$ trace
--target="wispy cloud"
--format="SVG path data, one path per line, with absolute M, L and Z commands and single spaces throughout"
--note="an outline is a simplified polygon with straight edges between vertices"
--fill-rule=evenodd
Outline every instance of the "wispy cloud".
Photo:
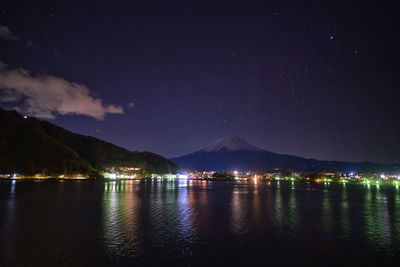
M 57 114 L 66 115 L 85 115 L 100 120 L 104 119 L 106 114 L 121 114 L 124 112 L 122 106 L 110 105 L 104 104 L 102 100 L 93 96 L 88 88 L 84 85 L 68 81 L 62 78 L 48 75 L 40 75 L 34 76 L 27 70 L 20 68 L 10 70 L 6 64 L 0 61 L 0 102 L 16 105 L 16 109 L 36 117 L 43 118 L 55 118 Z
M 7 26 L 1 25 L 0 26 L 0 38 L 7 40 L 14 41 L 19 41 L 19 38 L 11 32 L 11 31 Z

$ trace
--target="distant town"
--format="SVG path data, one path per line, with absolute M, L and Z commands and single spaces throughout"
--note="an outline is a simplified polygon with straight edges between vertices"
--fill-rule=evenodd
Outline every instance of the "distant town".
M 222 172 L 210 171 L 187 171 L 183 170 L 176 174 L 169 173 L 165 174 L 158 174 L 154 173 L 150 175 L 143 175 L 140 167 L 110 167 L 99 173 L 100 178 L 106 180 L 131 180 L 152 179 L 173 181 L 174 180 L 201 180 L 224 181 L 252 182 L 265 181 L 280 181 L 303 182 L 326 183 L 345 183 L 372 185 L 391 185 L 400 186 L 400 174 L 371 173 L 341 172 L 302 172 L 281 170 L 277 169 L 266 172 L 255 172 L 249 171 L 245 172 L 239 171 Z M 39 174 L 31 176 L 26 176 L 16 173 L 10 174 L 0 174 L 0 178 L 16 180 L 19 179 L 45 179 L 80 180 L 89 179 L 89 176 L 81 175 L 60 175 L 56 177 Z

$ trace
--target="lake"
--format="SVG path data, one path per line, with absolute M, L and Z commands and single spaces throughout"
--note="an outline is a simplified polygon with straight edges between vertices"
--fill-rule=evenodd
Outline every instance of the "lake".
M 155 180 L 109 181 L 17 181 L 1 180 L 0 185 L 0 265 L 126 265 L 130 264 L 149 265 L 257 265 L 344 265 L 396 265 L 400 260 L 400 190 L 393 186 L 380 186 L 278 182 L 254 181 L 246 183 L 214 181 L 159 181 Z

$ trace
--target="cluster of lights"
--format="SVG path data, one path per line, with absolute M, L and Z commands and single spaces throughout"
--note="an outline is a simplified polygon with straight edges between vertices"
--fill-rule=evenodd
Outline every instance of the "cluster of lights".
M 235 180 L 246 180 L 244 181 L 252 180 L 255 184 L 260 179 L 273 179 L 277 181 L 282 180 L 288 180 L 293 182 L 299 180 L 305 179 L 307 181 L 313 181 L 318 183 L 323 182 L 326 184 L 330 182 L 334 181 L 334 175 L 339 175 L 339 182 L 343 184 L 352 182 L 361 183 L 369 185 L 371 184 L 379 186 L 381 184 L 390 184 L 398 186 L 400 185 L 400 174 L 395 175 L 382 173 L 368 178 L 353 171 L 346 174 L 325 173 L 321 173 L 321 177 L 315 179 L 310 177 L 300 178 L 299 174 L 293 173 L 289 176 L 285 176 L 281 177 L 279 173 L 268 174 L 261 176 L 253 175 L 252 177 L 250 172 L 240 172 L 236 169 L 233 173 Z M 114 167 L 109 171 L 104 172 L 104 177 L 111 179 L 132 179 L 137 178 L 137 174 L 127 173 L 127 171 L 139 171 L 141 168 L 125 167 L 118 167 L 116 172 Z M 152 178 L 173 180 L 175 179 L 179 179 L 183 180 L 201 178 L 199 179 L 207 178 L 211 178 L 210 173 L 212 174 L 215 172 L 202 172 L 202 174 L 198 175 L 190 173 L 190 175 L 185 173 L 173 174 L 165 174 L 161 175 L 157 174 L 151 174 Z M 15 172 L 10 174 L 0 174 L 0 177 L 13 179 L 28 178 L 36 178 L 40 179 L 51 178 L 48 176 L 38 174 L 33 177 L 21 176 Z M 89 178 L 79 174 L 73 177 L 66 177 L 63 175 L 58 176 L 58 178 L 65 179 L 85 179 Z

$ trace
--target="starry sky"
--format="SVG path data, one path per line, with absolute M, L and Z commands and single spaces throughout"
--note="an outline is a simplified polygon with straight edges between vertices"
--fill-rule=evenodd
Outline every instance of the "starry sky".
M 398 13 L 394 1 L 297 1 L 114 1 L 0 1 L 0 59 L 3 65 L 3 89 L 0 105 L 5 108 L 18 107 L 23 111 L 26 99 L 32 98 L 30 104 L 38 100 L 36 92 L 27 97 L 25 89 L 44 77 L 57 77 L 55 88 L 61 87 L 58 101 L 50 97 L 48 102 L 56 103 L 51 112 L 40 113 L 46 119 L 71 131 L 100 138 L 132 150 L 147 150 L 169 157 L 178 156 L 196 151 L 223 137 L 235 135 L 269 151 L 325 160 L 372 161 L 383 163 L 400 162 L 399 32 L 396 26 Z M 43 94 L 52 94 L 53 83 L 45 82 L 35 88 Z M 10 79 L 10 73 L 26 77 L 26 85 L 21 85 Z M 66 103 L 62 103 L 77 87 L 82 92 Z M 89 101 L 95 110 L 88 113 L 83 108 Z M 19 91 L 5 91 L 5 86 L 19 86 Z M 36 102 L 37 106 L 45 107 L 44 102 Z M 78 102 L 81 96 L 88 102 Z

